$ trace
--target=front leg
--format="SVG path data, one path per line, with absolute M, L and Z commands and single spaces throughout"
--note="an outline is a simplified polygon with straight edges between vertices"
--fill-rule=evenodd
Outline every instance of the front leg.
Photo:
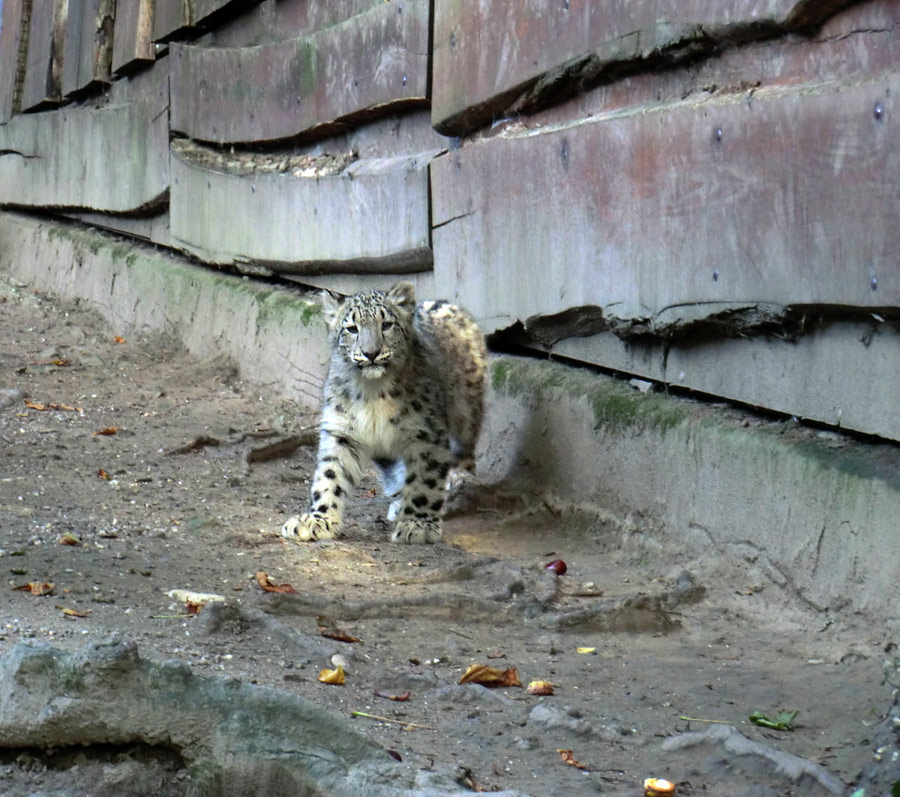
M 311 488 L 311 499 L 309 511 L 303 515 L 292 517 L 282 525 L 281 536 L 296 541 L 311 541 L 336 538 L 340 535 L 343 509 L 347 493 L 356 482 L 359 472 L 359 457 L 349 440 L 339 435 L 334 435 L 324 430 L 321 434 L 318 462 Z
M 442 538 L 442 518 L 445 499 L 446 482 L 452 459 L 449 448 L 443 439 L 436 443 L 417 440 L 405 458 L 406 479 L 400 495 L 397 518 L 391 540 L 396 542 L 415 543 L 436 543 Z

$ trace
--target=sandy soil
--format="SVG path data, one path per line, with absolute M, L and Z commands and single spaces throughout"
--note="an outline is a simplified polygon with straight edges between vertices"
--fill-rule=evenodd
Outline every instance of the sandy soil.
M 357 726 L 417 769 L 453 763 L 467 768 L 473 789 L 518 789 L 527 794 L 641 794 L 643 778 L 657 775 L 678 782 L 678 795 L 794 795 L 826 793 L 809 778 L 794 785 L 754 758 L 736 757 L 719 746 L 694 747 L 679 753 L 662 749 L 666 738 L 726 721 L 765 746 L 815 762 L 848 785 L 871 758 L 870 729 L 890 703 L 890 688 L 881 684 L 886 632 L 858 618 L 817 613 L 760 576 L 749 562 L 692 559 L 638 533 L 627 536 L 593 518 L 560 513 L 518 491 L 471 486 L 466 510 L 451 517 L 442 546 L 400 546 L 389 542 L 384 503 L 367 484 L 355 499 L 344 540 L 297 546 L 276 535 L 282 520 L 304 507 L 314 452 L 309 446 L 267 461 L 247 462 L 315 422 L 296 406 L 242 380 L 226 360 L 197 362 L 170 339 L 109 326 L 81 306 L 49 299 L 0 275 L 0 444 L 0 656 L 24 638 L 74 648 L 117 631 L 136 639 L 145 657 L 186 659 L 198 672 L 229 675 L 300 695 L 347 717 L 356 710 L 396 721 L 356 717 Z M 0 751 L 0 793 L 103 794 L 103 777 L 113 778 L 117 760 L 92 769 L 91 750 L 78 755 L 12 749 Z M 516 669 L 523 686 L 493 689 L 457 683 L 471 663 Z M 185 604 L 166 595 L 173 588 L 222 595 L 230 607 L 188 615 Z M 772 715 L 798 709 L 793 731 L 769 730 L 747 722 L 754 710 Z M 346 683 L 336 687 L 316 680 L 335 653 L 345 660 Z M 254 575 L 262 570 L 276 584 L 290 584 L 300 596 L 264 593 Z M 157 761 L 173 795 L 185 789 L 177 763 Z M 319 636 L 318 623 L 332 624 L 362 641 L 350 644 Z M 553 682 L 553 696 L 530 696 L 524 687 L 538 679 Z M 52 594 L 39 596 L 15 589 L 30 582 L 54 584 Z M 569 567 L 562 577 L 547 573 L 542 565 L 560 557 Z M 145 761 L 147 751 L 117 751 L 118 760 Z M 219 442 L 173 454 L 202 435 Z M 570 750 L 584 770 L 565 762 L 558 750 Z M 401 703 L 373 691 L 410 696 Z M 130 794 L 122 782 L 112 794 Z

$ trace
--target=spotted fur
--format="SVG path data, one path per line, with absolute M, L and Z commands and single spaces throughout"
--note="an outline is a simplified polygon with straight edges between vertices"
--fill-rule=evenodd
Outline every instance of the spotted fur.
M 474 452 L 482 421 L 486 353 L 483 337 L 470 315 L 460 308 L 442 301 L 416 304 L 413 284 L 400 282 L 387 292 L 370 291 L 343 298 L 325 291 L 322 303 L 332 342 L 332 355 L 325 387 L 317 467 L 311 489 L 310 507 L 307 513 L 287 520 L 281 531 L 285 537 L 301 541 L 332 538 L 339 535 L 345 498 L 369 462 L 376 464 L 387 494 L 397 496 L 391 511 L 396 515 L 392 541 L 429 544 L 441 540 L 447 478 L 451 467 L 474 470 Z

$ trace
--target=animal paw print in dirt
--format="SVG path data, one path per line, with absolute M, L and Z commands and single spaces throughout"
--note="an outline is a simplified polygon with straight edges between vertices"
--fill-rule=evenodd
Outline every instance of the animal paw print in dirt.
M 282 525 L 281 536 L 299 542 L 313 541 L 336 538 L 339 530 L 325 518 L 314 514 L 307 513 L 300 516 L 293 516 Z

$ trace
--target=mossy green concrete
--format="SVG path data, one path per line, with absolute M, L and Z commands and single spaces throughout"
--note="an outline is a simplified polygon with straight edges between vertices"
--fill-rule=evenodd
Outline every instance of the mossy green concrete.
M 557 401 L 561 396 L 586 401 L 591 408 L 595 426 L 613 433 L 638 432 L 650 429 L 663 433 L 675 429 L 681 429 L 695 436 L 705 434 L 722 436 L 727 445 L 740 447 L 760 458 L 789 455 L 808 460 L 812 476 L 817 469 L 823 472 L 837 471 L 859 479 L 878 479 L 900 491 L 900 447 L 888 443 L 860 442 L 849 436 L 835 445 L 834 433 L 820 437 L 817 432 L 788 419 L 759 421 L 748 426 L 749 411 L 726 408 L 720 405 L 657 393 L 641 393 L 622 380 L 585 369 L 521 357 L 497 357 L 491 363 L 491 380 L 494 391 L 536 402 Z

